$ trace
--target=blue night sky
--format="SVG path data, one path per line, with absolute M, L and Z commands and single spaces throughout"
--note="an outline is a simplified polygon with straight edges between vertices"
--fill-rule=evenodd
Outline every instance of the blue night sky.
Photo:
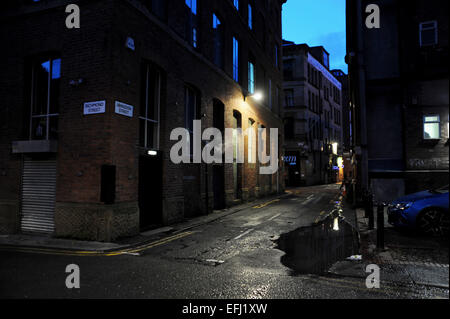
M 317 46 L 322 45 L 330 54 L 330 69 L 342 69 L 346 74 L 348 69 L 345 63 L 346 45 L 346 40 L 345 36 L 346 32 L 345 15 L 345 0 L 289 0 L 283 6 L 283 39 L 294 42 L 297 44 L 305 43 L 311 46 Z

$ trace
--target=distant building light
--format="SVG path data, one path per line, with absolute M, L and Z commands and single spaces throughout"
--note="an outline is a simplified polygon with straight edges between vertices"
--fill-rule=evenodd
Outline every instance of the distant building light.
M 157 156 L 158 152 L 153 150 L 149 150 L 147 153 L 149 154 L 147 155 L 153 156 Z

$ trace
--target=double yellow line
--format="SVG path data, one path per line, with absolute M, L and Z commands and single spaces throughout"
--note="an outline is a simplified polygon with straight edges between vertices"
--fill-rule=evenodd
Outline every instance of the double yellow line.
M 161 245 L 177 240 L 190 235 L 194 234 L 196 232 L 185 232 L 178 234 L 145 244 L 136 247 L 106 252 L 90 251 L 63 250 L 59 249 L 45 248 L 21 247 L 5 246 L 0 246 L 0 250 L 4 250 L 20 252 L 32 253 L 49 254 L 53 255 L 76 256 L 115 256 L 127 254 L 137 254 L 142 251 Z
M 265 207 L 273 203 L 281 201 L 279 200 L 281 199 L 276 199 L 262 204 L 261 205 L 253 206 L 253 208 L 257 209 Z

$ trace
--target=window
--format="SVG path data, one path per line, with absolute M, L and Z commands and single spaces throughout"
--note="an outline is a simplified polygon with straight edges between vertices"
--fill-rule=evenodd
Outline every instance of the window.
M 255 153 L 256 147 L 256 137 L 254 125 L 255 121 L 254 120 L 249 118 L 248 121 L 248 129 L 249 127 L 251 133 L 248 136 L 248 163 L 255 163 L 256 161 L 256 151 Z
M 223 53 L 222 55 L 223 49 L 223 27 L 221 22 L 218 17 L 214 13 L 213 15 L 213 60 L 216 65 L 221 68 L 223 68 Z
M 239 10 L 239 0 L 234 0 L 234 7 L 237 9 L 235 10 Z
M 151 64 L 145 63 L 142 69 L 142 82 L 141 101 L 139 117 L 139 128 L 140 132 L 139 139 L 139 143 L 141 147 L 152 149 L 159 149 L 160 112 L 161 88 L 161 73 L 156 67 Z
M 197 14 L 197 0 L 185 0 L 186 5 L 187 5 L 189 9 L 190 7 L 191 12 L 195 15 Z
M 308 82 L 311 83 L 311 67 L 308 63 Z
M 329 68 L 329 57 L 328 53 L 324 52 L 323 53 L 324 64 L 326 68 Z
M 272 81 L 270 78 L 268 81 L 268 105 L 271 110 L 272 108 L 272 102 L 273 104 L 272 97 Z
M 311 93 L 312 92 L 308 91 L 308 108 L 311 109 Z
M 31 86 L 31 105 L 30 128 L 30 139 L 57 139 L 57 129 L 59 110 L 59 99 L 61 72 L 61 59 L 58 58 L 54 59 L 50 58 L 37 61 L 33 63 L 31 70 L 32 85 Z
M 252 62 L 248 62 L 248 90 L 250 94 L 253 94 L 255 91 L 255 70 L 254 65 Z
M 293 78 L 294 63 L 294 59 L 287 59 L 289 60 L 285 60 L 283 64 L 283 70 L 284 80 L 292 80 Z
M 285 138 L 288 139 L 293 139 L 295 136 L 295 123 L 294 118 L 290 117 L 284 120 L 284 126 L 285 132 L 284 130 Z
M 163 20 L 167 20 L 167 1 L 163 0 L 147 0 L 144 2 L 149 11 L 151 12 L 158 17 Z M 187 5 L 188 1 L 186 1 Z
M 248 25 L 249 29 L 253 29 L 253 16 L 252 7 L 250 3 L 248 5 Z
M 189 86 L 185 86 L 185 128 L 189 131 L 190 137 L 190 148 L 191 156 L 193 153 L 193 121 L 197 119 L 200 112 L 199 107 L 200 103 L 200 99 L 198 91 Z
M 278 67 L 279 63 L 278 62 L 278 45 L 275 45 L 274 48 L 274 62 L 276 67 Z
M 438 115 L 428 115 L 424 116 L 424 138 L 425 140 L 436 139 L 440 139 L 440 116 Z
M 233 38 L 233 79 L 237 82 L 239 82 L 239 44 L 238 40 L 234 37 Z
M 419 35 L 420 45 L 421 47 L 428 46 L 432 46 L 437 44 L 438 42 L 438 36 L 437 21 L 429 21 L 431 22 L 426 22 L 420 23 L 419 30 L 420 34 Z
M 197 0 L 185 0 L 186 6 L 188 7 L 186 24 L 187 22 L 186 31 L 186 38 L 189 43 L 195 48 L 199 47 L 198 46 L 198 23 L 197 10 L 198 12 Z

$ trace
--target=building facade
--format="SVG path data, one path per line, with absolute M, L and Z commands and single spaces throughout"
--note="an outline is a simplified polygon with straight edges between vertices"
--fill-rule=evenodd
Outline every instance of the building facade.
M 201 120 L 201 130 L 214 127 L 222 131 L 226 128 L 279 128 L 279 141 L 283 140 L 280 101 L 282 97 L 281 24 L 281 9 L 284 1 L 164 0 L 140 1 L 134 0 L 62 1 L 45 0 L 39 1 L 17 1 L 1 4 L 0 23 L 0 39 L 9 46 L 0 52 L 4 65 L 0 77 L 0 233 L 37 232 L 62 237 L 107 241 L 124 236 L 132 236 L 145 229 L 171 223 L 267 195 L 283 191 L 282 170 L 270 175 L 260 175 L 258 163 L 187 163 L 175 164 L 170 157 L 170 151 L 177 141 L 171 134 L 174 128 L 185 128 L 193 137 L 195 120 Z M 81 28 L 67 29 L 65 7 L 71 3 L 79 5 Z M 256 90 L 264 93 L 263 101 L 257 101 L 250 96 Z M 245 147 L 250 143 L 245 136 Z
M 310 47 L 305 44 L 297 45 L 291 42 L 285 41 L 283 47 L 284 83 L 284 95 L 283 118 L 285 126 L 285 150 L 286 184 L 290 186 L 301 186 L 335 182 L 343 177 L 342 166 L 343 137 L 342 116 L 342 85 L 329 70 L 329 53 L 322 47 Z
M 350 104 L 356 114 L 354 125 L 355 129 L 354 148 L 358 174 L 358 192 L 370 188 L 378 200 L 389 201 L 401 195 L 448 184 L 449 170 L 448 130 L 449 102 L 448 87 L 449 83 L 448 58 L 448 1 L 425 1 L 421 0 L 409 1 L 406 6 L 402 1 L 391 0 L 369 1 L 358 1 L 348 0 L 347 5 L 347 61 L 349 65 L 350 87 Z M 378 5 L 380 16 L 380 28 L 368 28 L 365 21 L 368 15 L 364 10 L 369 3 Z

